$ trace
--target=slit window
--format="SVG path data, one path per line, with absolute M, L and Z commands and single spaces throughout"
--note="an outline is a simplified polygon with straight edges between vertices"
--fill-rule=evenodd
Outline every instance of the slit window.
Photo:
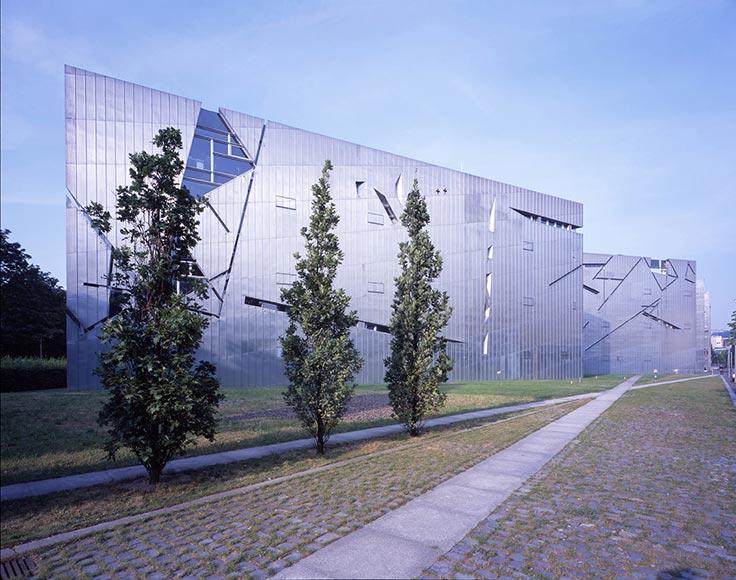
M 496 199 L 494 198 L 491 209 L 489 217 L 489 231 L 491 232 L 495 232 L 496 216 Z
M 368 282 L 368 292 L 371 293 L 383 294 L 384 292 L 384 284 L 379 282 Z
M 369 223 L 377 225 L 384 225 L 384 216 L 381 214 L 376 213 L 372 212 L 368 212 L 368 223 Z
M 276 281 L 277 285 L 284 285 L 289 286 L 293 284 L 296 280 L 296 274 L 290 273 L 276 272 Z
M 296 199 L 290 197 L 276 195 L 276 206 L 280 208 L 295 210 L 296 208 Z
M 374 188 L 374 191 L 379 199 L 392 223 L 396 223 L 397 219 L 395 214 L 388 201 L 385 195 L 380 192 Z

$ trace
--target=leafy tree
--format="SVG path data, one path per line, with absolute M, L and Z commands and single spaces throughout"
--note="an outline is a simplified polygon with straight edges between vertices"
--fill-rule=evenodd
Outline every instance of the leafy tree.
M 18 242 L 10 242 L 9 237 L 11 232 L 5 229 L 0 231 L 0 298 L 2 305 L 0 312 L 0 331 L 2 338 L 2 355 L 21 356 L 64 356 L 66 348 L 65 341 L 65 290 L 58 285 L 58 280 L 29 262 L 31 258 Z
M 167 462 L 201 437 L 214 440 L 217 406 L 222 397 L 212 363 L 195 360 L 195 354 L 209 320 L 201 313 L 197 299 L 206 298 L 206 288 L 200 281 L 188 279 L 191 251 L 198 241 L 197 218 L 205 203 L 191 195 L 187 189 L 176 184 L 183 167 L 179 152 L 182 146 L 180 130 L 172 128 L 159 130 L 152 143 L 160 149 L 160 154 L 131 153 L 131 185 L 117 188 L 117 220 L 126 243 L 113 251 L 114 272 L 109 283 L 118 291 L 118 313 L 104 324 L 100 338 L 110 346 L 100 357 L 99 376 L 111 396 L 100 412 L 98 422 L 108 428 L 107 451 L 112 459 L 121 446 L 130 448 L 148 472 L 151 485 L 157 483 Z M 110 214 L 97 202 L 86 208 L 96 228 L 103 232 L 111 231 Z M 187 295 L 177 292 L 177 283 L 184 280 L 192 291 Z
M 297 279 L 290 288 L 282 290 L 282 300 L 288 304 L 289 325 L 282 339 L 282 354 L 289 383 L 283 399 L 293 409 L 307 431 L 315 438 L 317 453 L 323 454 L 331 432 L 339 422 L 354 391 L 353 378 L 362 366 L 362 360 L 350 337 L 350 331 L 357 323 L 356 312 L 347 310 L 350 299 L 343 289 L 334 289 L 335 276 L 343 258 L 334 230 L 339 220 L 330 192 L 329 176 L 332 165 L 328 159 L 324 165 L 321 178 L 312 188 L 312 212 L 308 227 L 302 228 L 301 233 L 305 240 L 305 255 L 295 254 Z
M 427 414 L 443 405 L 447 396 L 439 390 L 439 384 L 446 381 L 449 372 L 452 368 L 452 361 L 446 352 L 446 341 L 441 334 L 452 313 L 447 294 L 432 288 L 432 282 L 440 275 L 442 268 L 442 257 L 435 249 L 426 228 L 430 220 L 425 200 L 415 179 L 407 200 L 405 209 L 401 216 L 401 221 L 408 233 L 408 241 L 400 243 L 399 259 L 401 272 L 396 279 L 390 326 L 391 338 L 391 354 L 385 361 L 386 369 L 385 380 L 388 384 L 390 401 L 393 408 L 394 416 L 404 424 L 412 436 L 417 436 Z

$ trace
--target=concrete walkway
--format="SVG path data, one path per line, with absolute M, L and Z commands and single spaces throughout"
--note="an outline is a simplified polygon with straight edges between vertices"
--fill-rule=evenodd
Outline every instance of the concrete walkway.
M 736 405 L 736 393 L 733 387 L 722 373 L 720 377 L 723 382 L 725 387 L 732 402 L 735 407 Z
M 592 401 L 537 431 L 473 467 L 356 531 L 328 545 L 279 573 L 276 578 L 414 578 L 452 547 L 485 518 L 626 392 L 638 380 L 636 376 L 599 395 Z
M 75 475 L 7 485 L 0 487 L 0 501 L 13 500 L 128 480 L 146 476 L 146 470 L 141 466 L 130 466 Z M 315 442 L 311 437 L 286 442 L 189 457 L 173 460 L 165 468 L 164 473 L 176 473 L 259 458 L 312 448 Z M 494 408 L 436 418 L 425 422 L 426 427 L 434 427 L 483 418 L 576 400 L 594 397 L 599 393 L 587 393 L 578 395 Z M 404 431 L 403 425 L 395 424 L 341 433 L 330 436 L 330 444 L 343 444 L 398 434 Z
M 0 501 L 7 501 L 43 495 L 146 477 L 145 469 L 138 465 L 28 482 L 7 485 L 0 487 Z M 176 473 L 282 454 L 313 447 L 314 441 L 310 437 L 280 443 L 201 455 L 173 460 L 165 468 L 164 473 Z M 426 421 L 426 427 L 434 427 L 483 418 L 581 399 L 596 397 L 600 393 L 595 392 L 565 397 L 495 408 L 436 418 Z M 333 435 L 330 440 L 331 444 L 341 444 L 388 436 L 403 432 L 403 426 L 398 424 L 359 430 Z M 640 388 L 662 384 L 692 380 L 704 377 L 696 377 L 649 384 L 635 387 Z

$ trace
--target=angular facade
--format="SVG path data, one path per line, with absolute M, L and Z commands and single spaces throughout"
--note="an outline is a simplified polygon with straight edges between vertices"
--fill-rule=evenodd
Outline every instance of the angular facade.
M 589 253 L 584 254 L 584 304 L 583 349 L 584 371 L 585 375 L 651 373 L 697 373 L 703 370 L 703 351 L 697 347 L 700 336 L 696 306 L 696 265 L 694 261 L 673 259 L 655 260 L 645 257 Z
M 312 133 L 235 111 L 203 108 L 200 102 L 66 66 L 68 361 L 70 388 L 97 388 L 93 372 L 100 346 L 96 332 L 109 316 L 112 290 L 108 285 L 111 248 L 124 242 L 115 226 L 108 236 L 96 235 L 83 208 L 94 200 L 113 212 L 115 186 L 128 183 L 128 154 L 152 147 L 151 140 L 160 127 L 175 126 L 182 131 L 186 169 L 182 178 L 194 195 L 206 195 L 209 203 L 200 223 L 201 243 L 195 252 L 193 273 L 208 280 L 211 295 L 205 307 L 211 320 L 200 354 L 215 363 L 223 386 L 284 385 L 278 338 L 287 325 L 279 291 L 295 280 L 293 253 L 301 248 L 300 227 L 306 223 L 310 212 L 310 187 L 318 178 L 325 158 L 333 161 L 332 192 L 340 217 L 338 232 L 345 258 L 336 282 L 348 292 L 361 320 L 353 335 L 366 361 L 358 382 L 382 382 L 390 337 L 387 333 L 399 242 L 406 237 L 398 219 L 413 179 L 417 178 L 431 214 L 430 235 L 444 258 L 444 269 L 437 285 L 448 292 L 454 313 L 445 333 L 455 365 L 452 380 L 470 380 L 577 377 L 582 375 L 583 275 L 582 235 L 574 230 L 582 226 L 582 204 Z

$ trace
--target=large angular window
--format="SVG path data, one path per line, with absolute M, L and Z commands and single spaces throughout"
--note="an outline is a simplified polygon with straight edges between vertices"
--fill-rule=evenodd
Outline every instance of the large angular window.
M 242 145 L 235 135 L 231 133 L 218 113 L 201 108 L 183 178 L 183 183 L 193 195 L 199 197 L 203 196 L 216 187 L 252 169 L 253 165 Z

